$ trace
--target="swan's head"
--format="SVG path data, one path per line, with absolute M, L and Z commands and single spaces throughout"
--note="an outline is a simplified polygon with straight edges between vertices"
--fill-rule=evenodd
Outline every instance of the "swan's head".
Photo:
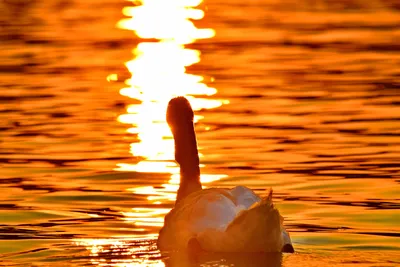
M 188 100 L 184 97 L 177 97 L 172 99 L 171 99 L 168 105 L 167 110 L 166 119 L 169 125 L 172 129 L 172 130 L 176 129 L 180 126 L 182 125 L 193 124 L 194 114 L 194 113 L 190 104 Z

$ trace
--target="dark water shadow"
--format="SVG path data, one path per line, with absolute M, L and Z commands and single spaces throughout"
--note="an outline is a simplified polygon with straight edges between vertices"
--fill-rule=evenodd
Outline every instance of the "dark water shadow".
M 175 252 L 168 255 L 168 257 L 164 258 L 163 261 L 166 267 L 171 267 L 202 266 L 226 266 L 249 267 L 264 266 L 275 267 L 282 266 L 282 253 L 210 253 L 206 252 L 202 253 L 196 253 L 196 254 L 184 252 Z

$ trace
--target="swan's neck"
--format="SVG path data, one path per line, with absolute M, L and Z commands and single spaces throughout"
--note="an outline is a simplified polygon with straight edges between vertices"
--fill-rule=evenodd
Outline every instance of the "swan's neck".
M 180 167 L 180 185 L 177 194 L 176 204 L 183 199 L 191 193 L 202 189 L 200 178 L 199 160 L 196 139 L 193 122 L 189 121 L 181 122 L 179 126 L 172 130 L 174 138 L 175 144 L 175 160 L 179 163 Z

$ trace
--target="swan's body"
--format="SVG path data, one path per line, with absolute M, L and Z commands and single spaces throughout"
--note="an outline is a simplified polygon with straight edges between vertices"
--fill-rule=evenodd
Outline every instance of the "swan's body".
M 160 250 L 165 251 L 185 249 L 192 245 L 205 251 L 220 252 L 293 252 L 291 241 L 282 224 L 283 220 L 278 211 L 272 204 L 272 191 L 267 198 L 262 198 L 255 194 L 251 189 L 241 186 L 230 189 L 215 188 L 201 189 L 198 153 L 193 124 L 193 112 L 188 101 L 182 97 L 171 99 L 167 112 L 167 120 L 172 130 L 175 141 L 175 157 L 181 168 L 181 181 L 177 196 L 176 205 L 165 218 L 164 226 L 159 233 L 158 246 Z

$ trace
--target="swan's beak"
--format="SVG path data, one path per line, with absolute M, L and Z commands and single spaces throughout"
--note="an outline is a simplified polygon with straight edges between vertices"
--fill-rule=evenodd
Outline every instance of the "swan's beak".
M 283 243 L 282 252 L 293 253 L 294 253 L 294 248 L 293 246 L 289 235 L 285 229 L 283 229 L 282 233 Z

